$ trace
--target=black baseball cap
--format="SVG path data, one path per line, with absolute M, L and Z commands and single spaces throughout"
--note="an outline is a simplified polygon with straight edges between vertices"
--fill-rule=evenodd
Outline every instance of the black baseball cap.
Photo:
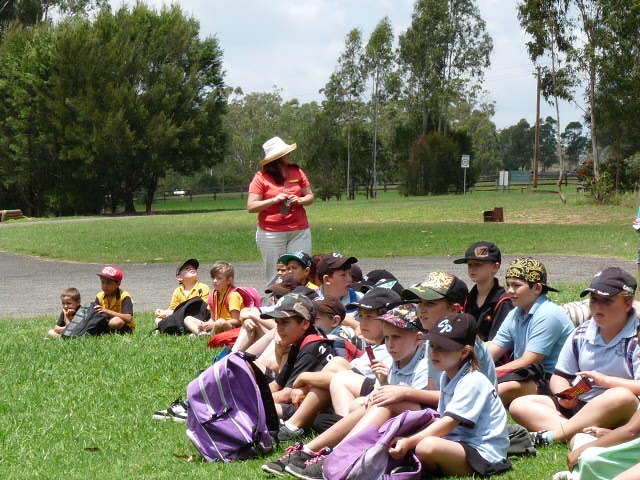
M 464 257 L 454 260 L 453 264 L 461 264 L 466 263 L 471 260 L 483 261 L 487 261 L 501 263 L 501 253 L 498 247 L 494 243 L 482 241 L 473 243 L 466 251 Z
M 413 302 L 418 302 L 422 300 L 432 301 L 442 299 L 446 299 L 453 303 L 463 305 L 468 294 L 468 289 L 465 283 L 455 275 L 444 272 L 431 272 L 424 281 L 413 285 L 402 292 L 402 300 Z
M 402 285 L 398 281 L 396 277 L 389 271 L 382 269 L 373 270 L 364 275 L 361 281 L 352 285 L 355 290 L 365 293 L 375 287 L 381 287 L 393 289 L 395 291 L 399 294 L 401 294 L 403 289 Z
M 317 272 L 318 276 L 322 281 L 322 277 L 330 270 L 337 270 L 346 269 L 347 266 L 350 266 L 358 261 L 356 257 L 346 257 L 339 253 L 330 253 L 323 256 L 318 263 L 317 268 Z
M 179 275 L 180 271 L 184 269 L 185 267 L 190 265 L 191 267 L 192 265 L 195 270 L 198 270 L 199 266 L 199 261 L 196 259 L 189 259 L 177 268 L 176 272 L 176 276 Z
M 390 288 L 379 287 L 375 287 L 365 293 L 365 294 L 359 301 L 348 304 L 346 308 L 351 310 L 357 308 L 367 310 L 376 310 L 385 308 L 388 310 L 401 304 L 402 300 L 399 294 Z
M 312 259 L 310 255 L 302 251 L 299 251 L 294 253 L 288 253 L 284 254 L 279 257 L 278 262 L 282 263 L 286 266 L 290 260 L 295 260 L 301 264 L 305 268 L 311 267 L 312 263 Z
M 465 313 L 456 313 L 458 314 L 449 315 L 439 320 L 435 327 L 426 334 L 426 339 L 449 351 L 454 351 L 462 348 L 467 345 L 474 346 L 477 333 L 477 324 L 476 320 L 472 315 Z
M 361 269 L 359 265 L 357 263 L 353 263 L 352 265 L 351 263 L 351 272 L 352 282 L 361 282 L 363 278 L 363 274 Z
M 605 297 L 612 297 L 622 292 L 626 292 L 634 295 L 637 287 L 637 283 L 633 276 L 622 269 L 617 267 L 609 267 L 595 274 L 591 282 L 590 286 L 581 292 L 580 296 L 583 297 L 590 293 Z

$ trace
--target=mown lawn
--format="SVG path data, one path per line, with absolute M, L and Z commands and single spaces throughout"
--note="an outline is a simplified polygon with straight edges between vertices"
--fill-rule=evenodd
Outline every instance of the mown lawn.
M 70 340 L 44 340 L 43 336 L 55 321 L 55 315 L 30 319 L 0 319 L 1 388 L 0 407 L 0 479 L 42 478 L 51 479 L 202 479 L 250 479 L 267 477 L 259 468 L 263 459 L 231 464 L 213 464 L 186 460 L 197 453 L 185 436 L 183 425 L 151 420 L 152 411 L 165 407 L 176 397 L 184 394 L 187 383 L 209 364 L 215 352 L 205 349 L 205 339 L 194 340 L 184 337 L 148 336 L 152 321 L 152 314 L 138 314 L 139 329 L 131 336 L 111 336 Z M 547 479 L 555 472 L 564 468 L 566 447 L 558 445 L 538 451 L 538 457 L 515 460 L 513 470 L 499 477 L 504 480 Z M 565 285 L 555 298 L 560 301 L 572 300 L 581 285 Z
M 637 236 L 629 226 L 636 212 L 627 206 L 600 206 L 592 204 L 580 194 L 568 193 L 568 204 L 562 205 L 556 194 L 521 192 L 478 192 L 466 196 L 454 195 L 431 197 L 403 197 L 395 193 L 389 192 L 374 200 L 317 202 L 308 209 L 314 244 L 314 252 L 339 251 L 362 257 L 457 255 L 471 243 L 480 239 L 492 240 L 499 245 L 504 253 L 529 253 L 585 254 L 634 258 L 637 245 Z M 203 260 L 254 261 L 260 258 L 255 243 L 256 215 L 249 214 L 244 210 L 165 215 L 72 223 L 32 225 L 18 224 L 5 228 L 0 227 L 0 250 L 52 258 L 101 263 L 177 262 L 187 253 Z M 505 224 L 482 223 L 482 212 L 497 206 L 504 207 Z M 184 204 L 189 200 L 173 200 Z

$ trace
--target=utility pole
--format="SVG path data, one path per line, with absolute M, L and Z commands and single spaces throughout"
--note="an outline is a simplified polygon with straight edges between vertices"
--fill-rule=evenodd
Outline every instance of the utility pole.
M 534 151 L 533 166 L 533 188 L 538 188 L 538 168 L 540 157 L 540 102 L 541 88 L 540 67 L 537 67 L 537 91 L 536 95 L 537 99 L 536 110 L 535 137 Z

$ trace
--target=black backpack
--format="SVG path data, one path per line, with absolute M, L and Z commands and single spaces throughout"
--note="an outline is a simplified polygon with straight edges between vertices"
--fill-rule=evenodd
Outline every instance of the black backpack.
M 507 452 L 507 456 L 536 456 L 536 451 L 528 431 L 520 425 L 514 424 L 507 425 L 508 429 L 509 442 L 510 442 Z
M 195 297 L 184 302 L 177 306 L 172 314 L 161 320 L 157 326 L 157 330 L 161 333 L 175 335 L 187 334 L 184 323 L 184 318 L 187 316 L 193 316 L 203 321 L 208 316 L 207 305 L 200 297 Z
M 96 302 L 92 302 L 88 307 L 79 307 L 70 323 L 66 326 L 61 335 L 62 337 L 67 338 L 79 337 L 87 335 L 95 336 L 104 334 L 109 332 L 108 322 L 110 317 L 95 310 Z

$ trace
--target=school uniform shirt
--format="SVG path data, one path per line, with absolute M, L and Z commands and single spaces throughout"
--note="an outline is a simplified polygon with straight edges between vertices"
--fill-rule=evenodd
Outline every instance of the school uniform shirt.
M 341 300 L 341 302 L 345 307 L 350 304 L 358 302 L 365 295 L 362 293 L 357 291 L 350 287 L 348 292 Z M 316 301 L 322 300 L 325 298 L 322 286 L 316 290 L 317 296 Z M 353 313 L 357 312 L 358 308 L 354 308 L 350 309 L 346 309 L 347 313 Z
M 553 373 L 560 352 L 567 338 L 575 328 L 563 309 L 550 300 L 544 295 L 540 295 L 526 315 L 521 307 L 517 307 L 510 311 L 497 333 L 492 342 L 502 348 L 513 350 L 514 359 L 518 359 L 527 351 L 544 355 L 542 365 L 545 373 L 549 374 Z
M 479 364 L 479 371 L 485 375 L 495 387 L 497 384 L 497 375 L 494 362 L 490 352 L 485 343 L 480 338 L 476 337 L 474 348 L 474 352 Z M 429 357 L 429 375 L 432 380 L 434 385 L 434 389 L 440 389 L 440 381 L 442 372 L 435 370 Z M 462 368 L 468 369 L 470 365 L 466 364 Z
M 498 280 L 494 278 L 494 284 L 481 307 L 477 305 L 478 290 L 477 285 L 473 286 L 468 295 L 464 307 L 464 311 L 476 318 L 478 329 L 478 336 L 485 341 L 493 339 L 507 315 L 513 308 L 511 300 L 506 297 L 505 289 L 499 284 Z M 495 307 L 500 301 L 500 306 Z
M 181 284 L 174 290 L 169 307 L 170 310 L 175 310 L 177 306 L 178 306 L 184 302 L 193 298 L 200 297 L 206 304 L 211 289 L 205 284 L 201 282 L 197 282 L 187 294 L 185 291 L 184 285 Z
M 397 361 L 392 361 L 387 380 L 388 384 L 393 385 L 399 385 L 408 386 L 417 389 L 425 389 L 428 385 L 428 373 L 429 369 L 427 352 L 425 343 L 418 346 L 410 362 L 402 368 L 399 366 Z
M 56 322 L 56 326 L 63 327 L 67 326 L 66 325 L 65 320 L 65 316 L 64 311 L 61 311 L 57 321 Z
M 556 365 L 555 373 L 564 377 L 573 378 L 577 372 L 594 370 L 607 375 L 627 379 L 640 379 L 640 360 L 639 356 L 640 348 L 637 344 L 630 354 L 627 348 L 628 342 L 636 337 L 639 320 L 634 310 L 623 329 L 607 344 L 602 337 L 596 322 L 592 318 L 580 326 L 567 339 L 562 349 Z M 593 386 L 593 388 L 579 397 L 581 401 L 588 402 L 603 392 L 608 388 L 600 386 Z M 630 359 L 633 369 L 628 368 Z
M 286 362 L 275 380 L 277 384 L 284 388 L 292 386 L 298 375 L 304 372 L 315 372 L 321 370 L 335 354 L 331 342 L 325 341 L 312 341 L 300 349 L 300 346 L 307 335 L 319 333 L 312 325 L 297 343 L 291 346 Z
M 118 288 L 115 295 L 112 297 L 106 297 L 103 291 L 98 292 L 95 301 L 104 308 L 118 313 L 129 314 L 133 315 L 133 305 L 132 300 L 128 292 L 125 291 Z M 132 321 L 127 324 L 131 328 L 135 328 L 136 326 L 134 319 L 132 317 Z
M 232 320 L 233 318 L 230 312 L 235 310 L 240 311 L 244 306 L 243 299 L 239 292 L 234 291 L 229 292 L 230 286 L 222 295 L 217 290 L 213 290 L 213 294 L 209 296 L 207 300 L 212 299 L 212 302 L 208 302 L 209 308 L 212 315 L 212 319 L 216 320 L 221 318 L 227 320 Z
M 249 193 L 260 195 L 263 200 L 274 198 L 281 193 L 302 197 L 304 189 L 311 185 L 302 169 L 297 166 L 289 165 L 287 169 L 284 185 L 277 185 L 272 178 L 263 171 L 258 171 L 249 185 Z M 290 213 L 284 214 L 280 213 L 281 201 L 261 211 L 258 216 L 258 224 L 260 229 L 267 231 L 281 232 L 303 230 L 309 228 L 306 212 L 303 206 L 299 204 L 290 205 Z
M 457 442 L 463 442 L 474 448 L 484 459 L 491 463 L 496 463 L 506 459 L 509 443 L 507 427 L 507 414 L 493 384 L 488 379 L 485 375 L 478 371 L 469 371 L 468 364 L 460 369 L 453 379 L 449 379 L 446 373 L 442 373 L 439 405 L 438 412 L 442 416 L 450 416 L 461 423 L 444 438 Z
M 366 353 L 361 356 L 352 360 L 351 363 L 351 367 L 355 369 L 364 376 L 369 378 L 376 378 L 376 386 L 378 381 L 371 368 L 371 364 L 368 356 Z M 392 357 L 389 354 L 384 343 L 376 345 L 372 345 L 372 350 L 376 359 L 389 368 L 391 368 L 393 361 Z

